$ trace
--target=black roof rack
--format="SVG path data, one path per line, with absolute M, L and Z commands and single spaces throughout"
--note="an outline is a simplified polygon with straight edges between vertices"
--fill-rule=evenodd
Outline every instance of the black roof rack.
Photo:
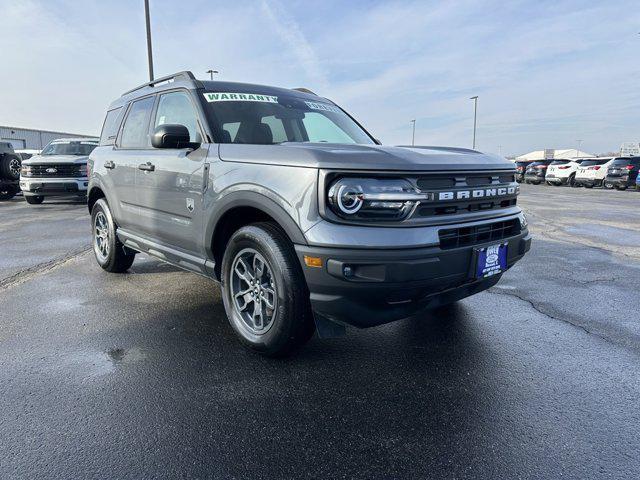
M 170 81 L 183 80 L 196 82 L 196 78 L 191 71 L 182 71 L 177 73 L 158 78 L 123 93 L 122 96 L 126 95 L 133 92 L 146 87 L 151 87 L 159 83 Z

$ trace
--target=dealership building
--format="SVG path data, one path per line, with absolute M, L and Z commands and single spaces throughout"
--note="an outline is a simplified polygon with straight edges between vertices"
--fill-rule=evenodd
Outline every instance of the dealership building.
M 40 150 L 46 145 L 53 140 L 61 138 L 80 138 L 93 137 L 93 135 L 85 135 L 63 132 L 44 130 L 39 130 L 5 126 L 0 126 L 0 141 L 5 142 L 10 142 L 15 150 Z

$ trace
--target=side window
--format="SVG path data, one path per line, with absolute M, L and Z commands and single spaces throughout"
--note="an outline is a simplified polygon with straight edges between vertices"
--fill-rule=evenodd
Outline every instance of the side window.
M 201 138 L 198 128 L 197 115 L 188 93 L 181 91 L 161 94 L 157 110 L 154 124 L 154 128 L 164 124 L 179 124 L 185 126 L 189 130 L 191 142 L 200 142 Z
M 226 135 L 228 132 L 228 139 L 225 139 L 229 142 L 234 142 L 238 132 L 240 126 L 240 122 L 229 122 L 231 123 L 226 123 L 222 124 L 223 131 L 227 133 L 223 134 Z M 225 143 L 227 142 L 222 142 Z
M 286 142 L 288 139 L 284 126 L 283 121 L 273 116 L 262 117 L 261 122 L 269 126 L 271 130 L 273 139 L 273 143 L 279 143 Z
M 354 140 L 334 123 L 322 114 L 314 112 L 306 112 L 303 120 L 302 121 L 307 132 L 307 135 L 310 142 L 348 143 L 354 143 Z
M 149 121 L 155 98 L 152 96 L 133 102 L 123 126 L 120 144 L 121 148 L 145 148 L 149 146 Z
M 100 141 L 100 145 L 113 145 L 115 139 L 117 135 L 118 128 L 120 124 L 120 114 L 122 110 L 122 107 L 118 107 L 118 108 L 108 111 L 105 118 L 101 134 Z

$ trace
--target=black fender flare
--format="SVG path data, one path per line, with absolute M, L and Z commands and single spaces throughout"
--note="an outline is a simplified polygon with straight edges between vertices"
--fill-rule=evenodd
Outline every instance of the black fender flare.
M 307 242 L 301 229 L 291 216 L 282 206 L 272 199 L 260 193 L 252 191 L 235 191 L 215 200 L 213 206 L 213 213 L 207 221 L 205 232 L 205 243 L 208 256 L 213 259 L 212 244 L 212 240 L 220 220 L 226 213 L 235 208 L 242 207 L 250 207 L 263 212 L 275 220 L 283 229 L 294 244 L 307 245 Z

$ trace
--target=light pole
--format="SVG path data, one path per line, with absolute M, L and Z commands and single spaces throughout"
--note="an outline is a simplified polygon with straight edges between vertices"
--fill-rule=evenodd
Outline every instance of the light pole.
M 576 158 L 578 158 L 580 149 L 581 148 L 581 144 L 583 140 L 576 140 L 576 141 L 578 144 L 578 148 L 576 150 Z
M 474 97 L 470 97 L 470 99 L 474 100 L 474 118 L 473 139 L 473 144 L 472 148 L 475 149 L 476 141 L 476 136 L 477 116 L 477 108 L 478 96 L 472 96 Z
M 145 14 L 146 25 L 147 45 L 148 60 L 149 76 L 150 81 L 154 81 L 153 62 L 152 52 L 151 33 L 150 21 L 149 6 L 149 0 L 144 0 Z
M 414 146 L 415 144 L 415 133 L 416 121 L 417 120 L 413 119 L 409 122 L 412 124 L 412 144 L 410 145 Z
M 205 72 L 210 74 L 210 79 L 213 80 L 213 76 L 214 74 L 218 74 L 219 72 L 216 70 L 210 70 L 212 69 L 208 70 Z

